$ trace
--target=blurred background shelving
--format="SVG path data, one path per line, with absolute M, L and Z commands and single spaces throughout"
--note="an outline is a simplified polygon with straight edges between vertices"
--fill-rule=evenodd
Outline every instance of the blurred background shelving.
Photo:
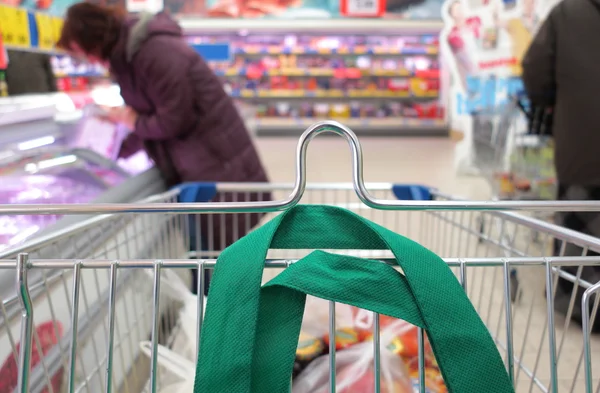
M 217 26 L 214 20 L 202 26 L 190 20 L 181 20 L 189 44 L 202 54 L 223 83 L 225 90 L 243 106 L 250 109 L 246 113 L 248 125 L 259 135 L 298 135 L 309 125 L 320 119 L 335 119 L 349 125 L 359 134 L 378 135 L 413 135 L 442 136 L 449 135 L 442 89 L 439 55 L 439 24 L 374 20 L 359 21 L 353 29 L 346 21 L 328 21 L 326 26 L 310 26 L 303 21 L 271 21 L 261 24 L 254 21 L 238 21 L 234 24 Z M 65 56 L 56 56 L 53 62 L 61 91 L 84 91 L 94 84 L 107 79 L 106 70 L 77 63 Z

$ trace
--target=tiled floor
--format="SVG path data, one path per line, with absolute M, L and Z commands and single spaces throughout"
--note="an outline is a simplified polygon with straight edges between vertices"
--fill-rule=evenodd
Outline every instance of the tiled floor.
M 436 187 L 443 191 L 468 196 L 486 197 L 487 192 L 486 183 L 480 179 L 460 177 L 456 175 L 453 164 L 454 142 L 441 138 L 422 139 L 404 138 L 374 138 L 370 139 L 361 139 L 364 161 L 364 180 L 368 182 L 419 183 Z M 317 137 L 310 142 L 307 155 L 307 182 L 351 182 L 351 168 L 350 149 L 345 140 L 336 136 L 323 135 Z M 297 138 L 259 138 L 256 142 L 264 162 L 273 182 L 293 182 L 295 174 L 295 159 Z
M 581 362 L 583 340 L 580 326 L 571 322 L 565 331 L 564 318 L 556 314 L 556 339 L 558 344 L 564 341 L 559 351 L 557 391 L 549 387 L 550 373 L 547 306 L 544 296 L 545 270 L 543 266 L 533 267 L 524 266 L 517 268 L 521 293 L 519 300 L 511 305 L 515 368 L 516 392 L 585 392 Z M 549 237 L 540 236 L 541 242 L 536 244 L 531 231 L 525 224 L 486 215 L 485 232 L 488 240 L 481 240 L 479 229 L 481 219 L 478 214 L 451 212 L 439 214 L 418 213 L 376 212 L 360 209 L 359 213 L 418 241 L 444 257 L 465 257 L 480 258 L 513 256 L 517 253 L 533 256 L 550 256 Z M 488 199 L 489 188 L 483 179 L 458 176 L 453 167 L 454 142 L 444 139 L 399 139 L 362 139 L 364 158 L 364 177 L 367 182 L 420 183 L 436 187 L 445 192 L 477 199 Z M 467 268 L 468 294 L 502 348 L 506 348 L 506 333 L 503 268 L 479 268 Z M 345 141 L 338 137 L 318 137 L 310 143 L 307 160 L 308 182 L 349 182 L 351 178 L 350 151 Z M 283 139 L 258 139 L 257 144 L 273 182 L 294 182 L 296 138 Z M 356 210 L 360 205 L 348 194 L 320 196 L 308 193 L 305 202 L 353 202 L 348 206 Z M 600 392 L 600 340 L 594 336 L 592 345 L 594 380 L 593 392 Z

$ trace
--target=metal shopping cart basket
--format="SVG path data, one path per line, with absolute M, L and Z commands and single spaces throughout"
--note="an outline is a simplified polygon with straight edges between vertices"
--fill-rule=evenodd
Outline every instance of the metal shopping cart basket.
M 474 163 L 480 172 L 488 181 L 492 189 L 493 195 L 498 199 L 522 199 L 531 200 L 535 199 L 544 200 L 555 199 L 556 191 L 556 184 L 553 161 L 553 147 L 552 138 L 546 133 L 532 133 L 529 111 L 524 105 L 521 97 L 514 97 L 501 106 L 484 110 L 474 114 L 474 127 L 473 131 L 474 139 Z
M 164 271 L 211 270 L 221 249 L 198 250 L 190 245 L 190 226 L 201 214 L 212 213 L 215 220 L 223 220 L 226 213 L 268 212 L 265 220 L 299 202 L 334 205 L 351 210 L 424 245 L 442 257 L 454 271 L 501 351 L 517 392 L 598 392 L 600 388 L 600 342 L 590 331 L 596 320 L 600 284 L 582 281 L 581 270 L 600 267 L 600 257 L 590 255 L 600 251 L 600 240 L 512 211 L 517 210 L 600 210 L 597 202 L 504 201 L 471 203 L 425 187 L 384 183 L 364 184 L 362 176 L 362 152 L 357 138 L 350 130 L 335 122 L 322 122 L 308 129 L 298 143 L 296 184 L 290 185 L 262 184 L 206 184 L 193 186 L 209 203 L 174 203 L 189 189 L 184 187 L 136 204 L 87 205 L 1 206 L 0 214 L 91 214 L 95 217 L 47 238 L 38 239 L 0 255 L 0 271 L 14 275 L 17 293 L 1 299 L 0 348 L 6 361 L 0 373 L 0 392 L 136 392 L 160 390 L 166 374 L 158 365 L 158 344 L 169 346 L 171 337 L 178 328 L 177 309 L 181 305 L 161 290 Z M 306 146 L 315 135 L 330 130 L 348 139 L 353 155 L 353 184 L 305 185 Z M 265 263 L 273 275 L 309 251 L 271 250 Z M 221 194 L 240 195 L 254 192 L 271 192 L 275 202 L 220 202 Z M 566 310 L 555 310 L 553 294 L 563 280 L 574 285 Z M 515 302 L 511 302 L 511 270 L 519 269 L 522 284 Z M 389 252 L 356 250 L 357 255 L 378 259 L 390 258 Z M 139 349 L 139 342 L 151 340 L 152 357 L 149 362 Z M 198 330 L 201 326 L 204 304 L 198 297 Z M 482 217 L 494 223 L 480 233 L 479 223 Z M 567 245 L 580 249 L 579 255 L 566 255 Z M 559 255 L 553 255 L 552 242 L 561 244 Z M 534 244 L 527 239 L 535 232 L 541 241 Z M 575 275 L 564 271 L 565 266 L 578 268 Z M 583 328 L 573 317 L 579 309 Z M 335 318 L 330 318 L 330 332 L 335 332 Z M 419 379 L 420 392 L 424 392 L 424 378 Z M 200 274 L 198 293 L 205 282 Z

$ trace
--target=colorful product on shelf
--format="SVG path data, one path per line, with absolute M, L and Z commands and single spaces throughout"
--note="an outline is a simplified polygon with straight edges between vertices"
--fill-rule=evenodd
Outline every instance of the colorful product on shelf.
M 71 92 L 82 92 L 89 91 L 90 87 L 89 77 L 78 76 L 80 77 L 63 77 L 57 78 L 57 90 L 68 93 Z
M 402 57 L 388 58 L 375 55 L 369 56 L 348 56 L 344 57 L 315 55 L 308 56 L 286 55 L 268 55 L 260 58 L 237 56 L 232 63 L 219 62 L 211 65 L 218 75 L 227 76 L 243 76 L 254 79 L 264 76 L 333 76 L 339 78 L 350 78 L 355 79 L 367 76 L 411 76 L 425 70 L 430 71 L 439 71 L 439 65 L 437 59 L 428 57 Z M 436 78 L 440 75 L 430 74 L 432 78 Z
M 257 105 L 257 116 L 264 118 L 296 118 L 385 118 L 402 116 L 416 118 L 443 119 L 443 113 L 438 104 L 431 111 L 427 103 L 423 109 L 413 99 L 437 99 L 440 94 L 440 67 L 437 55 L 439 43 L 436 36 L 428 35 L 404 36 L 374 36 L 364 35 L 324 36 L 285 34 L 237 36 L 232 34 L 189 37 L 194 44 L 227 42 L 231 47 L 232 59 L 228 62 L 215 62 L 210 64 L 221 78 L 226 90 L 234 97 Z M 264 101 L 308 98 L 331 99 L 331 102 L 291 104 L 291 108 L 282 104 L 273 105 L 263 102 Z M 359 103 L 340 102 L 358 99 Z M 403 111 L 401 103 L 406 103 L 407 110 Z M 361 101 L 380 100 L 385 103 Z
M 270 120 L 296 119 L 295 124 L 304 126 L 305 119 L 354 119 L 366 122 L 361 125 L 367 127 L 370 120 L 380 120 L 379 128 L 411 126 L 419 126 L 418 121 L 423 119 L 436 121 L 425 125 L 443 126 L 444 111 L 440 103 L 440 63 L 438 57 L 439 42 L 436 35 L 369 35 L 365 34 L 345 35 L 320 35 L 284 33 L 256 34 L 250 32 L 246 35 L 232 33 L 188 37 L 190 44 L 229 44 L 231 56 L 229 60 L 208 61 L 209 65 L 222 80 L 225 91 L 238 101 L 254 107 L 257 118 L 266 120 L 258 123 L 260 127 Z M 89 88 L 90 78 L 72 74 L 89 72 L 82 66 L 64 59 L 55 61 L 60 73 L 73 75 L 58 82 L 62 91 L 81 91 Z
M 444 115 L 444 111 L 436 101 L 415 104 L 395 102 L 383 102 L 378 104 L 358 101 L 328 103 L 324 102 L 316 102 L 312 104 L 304 102 L 296 103 L 289 101 L 279 101 L 275 103 L 265 103 L 257 106 L 256 116 L 260 119 L 269 118 L 303 118 L 307 119 L 316 118 L 322 119 L 326 118 L 331 119 L 360 119 L 383 118 L 387 119 L 400 118 L 425 119 L 443 119 Z
M 107 75 L 107 71 L 99 65 L 81 62 L 74 59 L 68 56 L 61 55 L 51 57 L 51 64 L 56 77 L 79 76 L 102 77 Z
M 260 80 L 228 77 L 223 79 L 223 84 L 226 90 L 235 98 L 284 98 L 295 97 L 350 98 L 437 98 L 439 94 L 439 82 L 435 80 L 426 80 L 418 78 L 405 79 L 395 78 L 397 79 L 364 78 L 357 80 L 329 78 L 310 78 L 300 79 L 285 77 L 277 77 L 265 78 Z
M 68 56 L 61 55 L 52 57 L 51 62 L 53 70 L 57 78 L 57 87 L 59 91 L 68 92 L 78 92 L 90 90 L 91 81 L 100 78 L 105 78 L 109 75 L 104 68 L 98 65 L 79 62 Z
M 318 54 L 322 55 L 333 54 L 394 54 L 435 55 L 438 51 L 438 35 L 392 36 L 379 36 L 362 34 L 337 36 L 331 35 L 326 36 L 282 34 L 278 35 L 268 34 L 244 36 L 222 35 L 199 36 L 189 37 L 190 41 L 196 44 L 205 43 L 216 43 L 227 42 L 231 44 L 234 54 L 254 55 L 267 54 Z

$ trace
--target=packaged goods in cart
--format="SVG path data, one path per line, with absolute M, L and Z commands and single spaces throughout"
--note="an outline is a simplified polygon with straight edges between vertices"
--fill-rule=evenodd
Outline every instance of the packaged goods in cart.
M 371 341 L 365 341 L 336 351 L 336 391 L 343 393 L 374 393 L 375 379 L 375 371 L 373 367 L 373 345 Z M 401 357 L 388 350 L 381 350 L 381 364 L 380 372 L 381 378 L 381 393 L 413 393 L 413 383 L 410 377 L 409 372 Z M 310 363 L 294 381 L 292 388 L 293 393 L 325 393 L 329 391 L 329 355 L 322 356 Z M 413 328 L 407 322 L 396 320 L 382 330 L 381 340 L 384 345 L 392 341 L 397 335 L 401 335 L 407 330 Z
M 417 327 L 384 315 L 380 315 L 380 326 L 383 330 L 388 326 L 393 326 L 397 323 L 403 324 L 403 329 L 396 332 L 396 334 L 386 346 L 387 350 L 401 358 L 408 369 L 410 378 L 414 381 L 418 381 L 419 377 L 418 360 L 418 331 Z M 424 342 L 425 366 L 425 377 L 427 393 L 446 393 L 447 389 L 445 385 L 431 346 L 425 335 Z M 361 336 L 364 340 L 372 340 L 372 321 L 373 313 L 365 310 L 355 309 L 355 321 L 357 321 L 358 329 L 362 331 Z M 364 324 L 364 329 L 361 329 L 361 320 Z
M 424 372 L 425 376 L 426 393 L 447 393 L 448 391 L 434 357 L 433 356 L 429 357 L 426 352 L 426 363 Z M 414 392 L 418 392 L 419 371 L 418 366 L 418 358 L 413 358 L 408 361 L 407 365 L 409 372 L 409 376 L 417 387 Z
M 329 316 L 329 302 L 322 299 L 307 295 L 304 315 L 301 329 L 303 333 L 315 337 L 321 338 L 329 334 L 328 326 Z M 337 329 L 350 328 L 354 327 L 354 316 L 356 312 L 354 307 L 342 304 L 337 304 L 335 312 Z
M 366 368 L 355 369 L 366 355 L 358 356 L 361 351 L 372 351 L 373 329 L 375 318 L 372 312 L 339 303 L 336 307 L 336 327 L 335 336 L 336 360 L 339 366 L 340 356 L 347 360 L 346 365 L 339 370 L 340 376 L 344 373 L 348 374 L 347 382 L 353 376 L 360 375 L 360 378 L 353 379 L 345 389 L 338 390 L 346 393 L 357 392 L 370 392 L 368 388 L 373 386 L 373 369 Z M 328 303 L 321 299 L 308 297 L 293 373 L 294 383 L 299 382 L 298 392 L 318 391 L 321 381 L 319 366 L 329 358 Z M 405 322 L 385 315 L 379 315 L 379 326 L 386 341 L 382 341 L 382 359 L 385 357 L 390 365 L 399 364 L 401 368 L 406 368 L 408 384 L 397 383 L 396 379 L 391 380 L 388 388 L 382 386 L 382 392 L 405 392 L 403 389 L 419 380 L 418 361 L 418 328 Z M 429 342 L 425 336 L 425 380 L 428 393 L 446 393 L 447 390 Z M 318 373 L 309 378 L 307 373 L 316 369 Z
M 294 364 L 293 373 L 292 377 L 294 378 L 298 375 L 313 361 L 325 353 L 327 348 L 324 341 L 320 338 L 309 335 L 305 333 L 301 333 L 296 353 L 296 358 Z

